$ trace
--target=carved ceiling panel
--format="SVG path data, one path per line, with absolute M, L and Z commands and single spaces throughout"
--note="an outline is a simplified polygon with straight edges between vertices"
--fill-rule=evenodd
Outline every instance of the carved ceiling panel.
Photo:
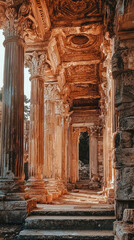
M 78 109 L 82 107 L 83 107 L 87 109 L 98 109 L 99 107 L 98 100 L 96 99 L 91 99 L 81 98 L 79 99 L 74 99 L 73 102 L 73 109 L 76 110 L 74 109 Z
M 101 14 L 101 0 L 61 0 L 46 0 L 50 16 L 51 22 L 59 21 L 63 21 L 63 22 L 71 20 L 80 19 L 89 17 L 93 15 L 97 15 Z
M 57 32 L 56 38 L 59 49 L 60 55 L 62 59 L 62 61 L 79 61 L 83 60 L 87 61 L 96 60 L 100 60 L 101 56 L 100 50 L 100 46 L 102 38 L 102 32 L 99 32 L 98 29 L 101 31 L 101 26 L 98 26 L 96 23 L 97 33 L 99 34 L 93 34 L 94 31 L 95 33 L 95 29 L 93 30 L 90 29 L 84 32 L 79 29 L 81 28 L 75 28 L 71 29 L 70 27 L 70 34 L 67 28 L 67 30 L 59 31 L 59 33 Z
M 73 99 L 85 98 L 89 98 L 93 99 L 100 98 L 99 93 L 98 85 L 86 84 L 75 84 L 71 85 L 71 90 L 70 97 Z
M 88 65 L 88 64 L 83 65 L 79 64 L 75 66 L 72 65 L 69 67 L 65 69 L 65 73 L 66 81 L 70 83 L 88 83 L 97 84 L 99 81 L 99 64 L 92 64 Z

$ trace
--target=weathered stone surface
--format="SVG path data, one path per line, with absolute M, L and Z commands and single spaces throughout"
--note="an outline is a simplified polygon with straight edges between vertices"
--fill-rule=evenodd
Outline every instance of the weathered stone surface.
M 133 168 L 134 164 L 134 148 L 119 148 L 115 149 L 115 167 L 119 168 L 118 167 L 126 166 L 130 167 L 129 166 L 131 167 L 132 166 Z M 132 139 L 131 140 L 132 142 Z
M 134 209 L 125 209 L 123 215 L 123 221 L 126 222 L 130 223 L 134 223 Z
M 54 230 L 50 232 L 51 231 L 47 231 L 43 230 L 44 231 L 38 230 L 33 230 L 31 233 L 31 230 L 25 230 L 21 232 L 18 239 L 21 240 L 40 240 L 42 239 L 47 240 L 47 239 L 51 240 L 55 239 L 56 240 L 62 239 L 66 240 L 70 239 L 77 240 L 113 240 L 114 238 L 112 231 L 85 231 L 79 230 L 81 231 L 75 231 L 71 230 L 65 231 L 64 230 L 58 231 Z
M 73 187 L 102 188 L 105 198 L 98 201 L 113 203 L 114 194 L 113 190 L 115 181 L 116 219 L 122 219 L 124 208 L 133 208 L 134 192 L 133 182 L 134 162 L 134 86 L 133 82 L 134 76 L 134 5 L 133 1 L 113 0 L 114 1 L 86 0 L 21 1 L 0 1 L 0 27 L 4 28 L 5 40 L 5 63 L 3 109 L 2 132 L 2 157 L 0 161 L 0 170 L 1 176 L 7 178 L 7 181 L 0 179 L 0 203 L 1 211 L 5 211 L 5 221 L 11 221 L 11 218 L 15 218 L 11 209 L 15 208 L 16 218 L 24 210 L 23 220 L 31 207 L 24 204 L 26 198 L 35 196 L 38 202 L 49 203 L 58 198 L 66 192 L 66 185 Z M 30 159 L 29 163 L 30 179 L 27 183 L 26 194 L 23 179 L 23 81 L 24 59 L 24 42 L 25 44 L 25 61 L 31 73 L 31 105 L 30 128 Z M 87 182 L 80 183 L 79 164 L 79 136 L 82 131 L 87 131 L 89 136 L 89 172 Z M 121 234 L 116 234 L 116 238 L 122 239 L 128 236 Z M 12 214 L 9 216 L 9 209 Z M 21 202 L 20 206 L 17 200 Z
M 34 211 L 33 212 L 30 217 L 27 218 L 25 222 L 25 229 L 20 232 L 18 239 L 36 239 L 52 239 L 89 239 L 98 240 L 103 239 L 110 240 L 114 238 L 112 231 L 107 229 L 112 229 L 112 222 L 114 219 L 114 213 L 112 209 L 106 205 L 103 205 L 103 210 L 99 205 L 97 209 L 87 208 L 87 205 L 80 206 L 76 205 L 42 205 L 38 205 L 39 208 Z M 31 229 L 32 225 L 34 229 Z
M 116 170 L 116 175 L 115 190 L 116 188 L 115 197 L 116 199 L 129 200 L 134 199 L 134 187 L 133 189 L 134 176 L 133 171 L 134 173 L 134 167 L 124 167 L 122 168 Z
M 133 240 L 134 236 L 134 233 L 133 224 L 130 224 L 124 223 L 120 221 L 116 221 L 114 224 L 114 230 L 116 234 L 116 238 L 114 239 L 123 240 Z
M 1 213 L 0 223 L 10 223 L 15 224 L 24 222 L 24 221 L 27 216 L 36 206 L 36 200 L 34 199 L 28 199 L 30 200 L 16 201 L 0 201 L 0 215 Z
M 19 224 L 23 223 L 25 219 L 27 216 L 27 209 L 23 210 L 25 209 L 22 210 L 17 210 L 19 211 L 15 210 L 9 211 L 8 209 L 7 211 L 5 210 L 1 211 L 0 215 L 1 213 L 0 223 L 4 224 L 3 223 Z

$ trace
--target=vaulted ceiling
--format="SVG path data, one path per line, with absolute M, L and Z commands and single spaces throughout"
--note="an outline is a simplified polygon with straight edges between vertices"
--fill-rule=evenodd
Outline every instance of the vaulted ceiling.
M 47 50 L 48 52 L 48 60 L 51 70 L 55 76 L 55 81 L 58 81 L 61 91 L 67 98 L 63 100 L 69 101 L 71 109 L 99 109 L 99 102 L 100 98 L 99 85 L 101 81 L 100 71 L 100 67 L 103 59 L 103 55 L 100 49 L 103 37 L 103 6 L 101 0 L 37 0 L 32 1 L 33 12 L 36 18 L 40 23 L 42 35 L 45 32 L 43 39 L 49 42 Z M 54 81 L 54 79 L 49 76 L 45 81 Z

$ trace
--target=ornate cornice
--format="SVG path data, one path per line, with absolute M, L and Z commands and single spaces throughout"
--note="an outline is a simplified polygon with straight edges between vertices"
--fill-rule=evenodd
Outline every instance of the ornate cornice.
M 49 17 L 48 8 L 47 10 L 46 2 L 43 0 L 30 0 L 32 7 L 32 8 L 35 18 L 38 23 L 39 27 L 42 37 L 44 37 L 47 31 L 50 29 L 51 25 Z

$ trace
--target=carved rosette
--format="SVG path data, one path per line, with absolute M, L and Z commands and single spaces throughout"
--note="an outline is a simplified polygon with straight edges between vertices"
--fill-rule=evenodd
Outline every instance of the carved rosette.
M 25 58 L 25 66 L 29 68 L 29 71 L 31 75 L 31 79 L 37 77 L 39 77 L 44 78 L 45 72 L 46 55 L 46 53 L 45 52 L 39 53 L 35 51 L 30 55 L 27 54 Z

